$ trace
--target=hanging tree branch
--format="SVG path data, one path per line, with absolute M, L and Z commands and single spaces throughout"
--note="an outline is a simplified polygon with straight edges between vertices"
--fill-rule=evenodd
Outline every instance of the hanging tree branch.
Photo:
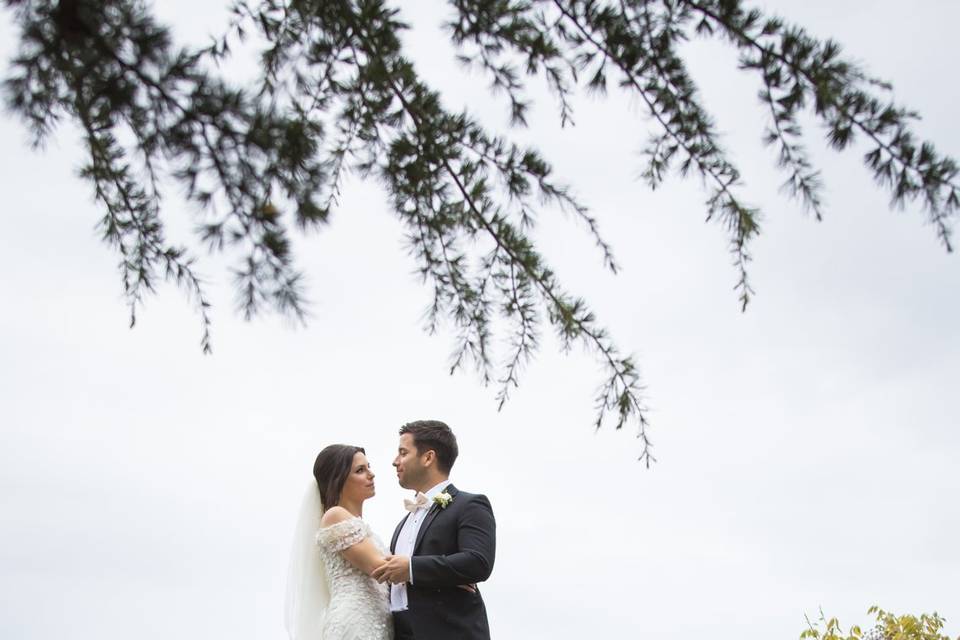
M 197 238 L 209 251 L 235 253 L 234 286 L 245 318 L 269 308 L 302 320 L 306 313 L 302 276 L 294 264 L 289 233 L 323 227 L 338 204 L 343 177 L 351 172 L 381 181 L 406 232 L 407 247 L 434 296 L 425 316 L 431 333 L 450 321 L 456 335 L 450 370 L 473 365 L 484 385 L 495 382 L 501 408 L 539 346 L 543 321 L 553 327 L 564 351 L 578 343 L 594 354 L 605 372 L 596 395 L 596 426 L 635 424 L 644 462 L 653 462 L 643 387 L 632 357 L 623 355 L 584 300 L 567 292 L 529 237 L 543 211 L 564 210 L 583 226 L 612 273 L 618 266 L 593 214 L 555 175 L 543 155 L 492 132 L 468 113 L 451 113 L 405 55 L 400 36 L 406 26 L 384 0 L 235 0 L 225 32 L 204 49 L 177 48 L 142 0 L 3 0 L 19 30 L 19 47 L 3 83 L 7 107 L 22 118 L 40 146 L 63 120 L 76 122 L 83 133 L 88 158 L 81 172 L 106 210 L 99 227 L 105 241 L 116 250 L 132 319 L 159 277 L 179 284 L 195 302 L 203 323 L 202 348 L 210 350 L 209 304 L 191 251 L 165 240 L 163 193 L 174 184 L 197 208 Z M 821 219 L 823 178 L 808 156 L 800 117 L 806 110 L 826 126 L 829 144 L 844 151 L 858 135 L 870 146 L 863 159 L 878 185 L 890 191 L 893 206 L 919 203 L 948 251 L 960 201 L 957 163 L 911 132 L 916 114 L 889 99 L 890 88 L 842 58 L 839 46 L 735 0 L 446 0 L 450 12 L 445 27 L 460 62 L 486 76 L 494 93 L 505 100 L 511 126 L 527 126 L 531 102 L 526 83 L 536 77 L 554 94 L 562 127 L 574 124 L 574 98 L 583 92 L 606 96 L 610 81 L 643 103 L 652 129 L 642 174 L 649 187 L 656 188 L 672 173 L 698 176 L 706 189 L 706 217 L 724 225 L 737 273 L 736 288 L 743 309 L 753 294 L 748 276 L 749 244 L 759 233 L 760 211 L 743 201 L 744 180 L 720 144 L 716 127 L 682 55 L 683 42 L 695 37 L 720 39 L 739 52 L 741 71 L 759 73 L 759 99 L 769 117 L 762 140 L 776 148 L 776 163 L 786 174 L 783 191 Z M 220 65 L 253 32 L 261 48 L 262 76 L 249 86 L 234 87 L 219 76 Z

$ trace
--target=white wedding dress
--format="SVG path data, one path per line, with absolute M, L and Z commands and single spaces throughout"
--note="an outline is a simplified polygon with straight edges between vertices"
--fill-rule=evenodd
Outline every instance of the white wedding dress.
M 305 493 L 295 531 L 289 565 L 284 617 L 289 640 L 393 640 L 393 630 L 387 585 L 380 584 L 351 565 L 343 555 L 343 551 L 369 537 L 384 556 L 387 552 L 382 542 L 362 519 L 354 517 L 326 528 L 319 527 L 324 510 L 316 484 L 312 482 Z
M 386 555 L 386 549 L 367 523 L 360 518 L 354 517 L 318 531 L 316 539 L 329 581 L 329 603 L 323 620 L 321 638 L 343 640 L 391 640 L 393 635 L 388 586 L 377 582 L 350 564 L 343 555 L 343 551 L 369 537 L 373 540 L 380 551 Z

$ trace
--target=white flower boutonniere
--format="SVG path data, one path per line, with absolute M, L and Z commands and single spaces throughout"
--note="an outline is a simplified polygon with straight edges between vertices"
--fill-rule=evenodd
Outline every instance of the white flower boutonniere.
M 445 509 L 453 500 L 453 498 L 450 494 L 446 492 L 442 492 L 433 498 L 433 502 L 438 505 L 441 509 Z

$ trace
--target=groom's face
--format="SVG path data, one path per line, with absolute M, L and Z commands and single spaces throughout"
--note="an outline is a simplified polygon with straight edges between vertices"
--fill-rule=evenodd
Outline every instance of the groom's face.
M 422 465 L 421 460 L 411 434 L 407 433 L 400 436 L 397 456 L 392 463 L 396 469 L 399 483 L 402 488 L 420 490 L 424 479 L 427 474 L 426 468 Z

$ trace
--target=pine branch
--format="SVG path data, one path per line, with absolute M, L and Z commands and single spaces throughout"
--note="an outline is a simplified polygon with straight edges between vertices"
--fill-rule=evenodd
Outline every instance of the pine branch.
M 637 72 L 637 61 L 628 60 L 607 43 L 637 40 L 625 15 L 615 15 L 611 9 L 600 13 L 588 2 L 579 17 L 571 2 L 569 7 L 559 0 L 553 0 L 554 4 L 586 42 L 590 43 L 607 60 L 612 61 L 624 76 L 625 83 L 634 89 L 646 105 L 650 114 L 665 132 L 665 138 L 685 152 L 687 156 L 686 163 L 693 163 L 701 175 L 713 183 L 713 191 L 708 201 L 708 220 L 718 215 L 732 234 L 730 244 L 739 276 L 735 289 L 740 291 L 741 308 L 745 309 L 753 292 L 748 279 L 747 264 L 751 259 L 746 245 L 759 231 L 756 210 L 743 205 L 730 189 L 739 182 L 739 173 L 725 158 L 715 141 L 709 119 L 696 102 L 691 92 L 680 96 L 670 82 L 658 86 L 641 80 Z M 662 80 L 665 74 L 654 49 L 648 59 Z M 667 162 L 655 158 L 651 165 L 657 174 L 666 168 Z M 681 127 L 692 122 L 692 131 L 686 134 Z M 651 96 L 649 92 L 662 92 L 661 96 Z M 645 47 L 641 46 L 630 51 L 640 51 Z M 595 31 L 603 31 L 602 36 Z
M 858 130 L 874 144 L 875 148 L 865 156 L 865 164 L 873 171 L 875 182 L 892 190 L 892 205 L 901 205 L 907 200 L 922 199 L 930 221 L 947 251 L 952 251 L 951 239 L 953 219 L 960 210 L 960 169 L 952 158 L 938 156 L 931 143 L 925 142 L 918 146 L 906 123 L 914 114 L 892 104 L 884 105 L 857 87 L 862 81 L 874 86 L 882 83 L 870 80 L 854 65 L 836 60 L 840 48 L 831 41 L 823 44 L 809 37 L 800 29 L 785 30 L 778 20 L 769 20 L 761 24 L 759 11 L 744 12 L 739 1 L 679 0 L 683 4 L 714 23 L 713 29 L 719 29 L 737 46 L 765 59 L 780 63 L 802 82 L 804 91 L 815 97 L 815 112 L 830 126 L 830 143 L 840 151 L 850 143 L 853 130 Z M 748 65 L 768 72 L 769 66 L 758 62 Z M 771 41 L 765 45 L 760 38 Z
M 646 434 L 647 422 L 644 408 L 639 399 L 639 378 L 630 358 L 619 358 L 616 350 L 604 331 L 594 326 L 594 318 L 581 300 L 571 300 L 560 290 L 552 272 L 542 266 L 542 260 L 522 234 L 498 214 L 488 218 L 474 196 L 448 158 L 441 155 L 438 162 L 459 193 L 471 217 L 513 264 L 518 265 L 527 275 L 548 304 L 552 321 L 558 329 L 565 344 L 576 338 L 580 338 L 597 351 L 610 370 L 610 377 L 598 399 L 599 406 L 597 426 L 602 424 L 607 410 L 614 409 L 617 413 L 616 429 L 620 429 L 631 416 L 639 421 L 638 436 L 642 442 L 641 459 L 649 465 L 653 460 L 651 449 L 652 445 Z M 396 79 L 413 76 L 409 65 L 401 60 L 396 51 L 384 51 L 356 16 L 348 14 L 353 29 L 368 58 L 385 66 L 384 82 L 413 124 L 418 135 L 425 139 L 432 139 L 429 133 L 432 128 L 443 128 L 436 123 L 429 127 L 423 119 L 424 115 L 436 112 L 439 117 L 439 107 L 434 100 L 429 100 L 432 109 L 426 110 L 414 107 Z M 391 63 L 403 66 L 390 68 Z
M 813 212 L 817 221 L 822 221 L 822 207 L 820 194 L 822 187 L 818 171 L 814 171 L 804 149 L 799 142 L 792 142 L 791 139 L 800 139 L 801 132 L 792 109 L 784 104 L 802 103 L 802 97 L 792 92 L 778 99 L 774 98 L 775 83 L 774 74 L 765 71 L 762 75 L 764 82 L 764 88 L 760 96 L 770 109 L 772 127 L 765 141 L 768 145 L 779 141 L 780 147 L 778 165 L 782 168 L 789 169 L 791 175 L 781 187 L 795 197 L 799 196 L 805 207 Z

